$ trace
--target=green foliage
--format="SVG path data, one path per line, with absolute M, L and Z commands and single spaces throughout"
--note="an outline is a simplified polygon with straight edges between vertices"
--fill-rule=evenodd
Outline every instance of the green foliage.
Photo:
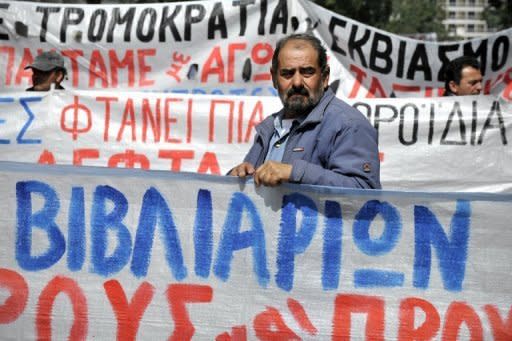
M 483 13 L 483 18 L 487 21 L 489 28 L 493 28 L 497 30 L 501 30 L 506 29 L 512 27 L 512 0 L 489 0 L 488 4 Z
M 406 34 L 425 33 L 436 32 L 442 39 L 447 35 L 442 21 L 445 17 L 445 11 L 436 0 L 411 1 L 407 0 L 393 0 L 392 13 L 389 22 L 382 27 L 385 30 L 398 34 Z
M 314 2 L 328 9 L 368 25 L 375 27 L 397 34 L 405 35 L 423 33 L 437 33 L 438 38 L 446 38 L 447 33 L 441 21 L 445 18 L 445 12 L 437 0 L 423 0 L 419 1 L 401 0 L 350 0 L 346 1 L 324 0 L 316 0 Z
M 330 0 L 316 0 L 315 3 L 325 8 L 345 16 L 374 27 L 382 28 L 388 21 L 392 8 L 392 4 L 391 0 L 346 0 L 342 1 Z

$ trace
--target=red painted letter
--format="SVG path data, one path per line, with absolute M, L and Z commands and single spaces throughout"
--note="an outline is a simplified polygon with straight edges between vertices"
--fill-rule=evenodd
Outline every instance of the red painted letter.
M 173 333 L 169 339 L 171 341 L 179 341 L 190 340 L 195 332 L 195 328 L 191 321 L 187 309 L 186 311 L 185 303 L 189 302 L 194 303 L 207 302 L 211 302 L 213 295 L 213 291 L 210 286 L 198 285 L 174 284 L 169 286 L 167 292 L 167 297 L 170 307 L 171 314 L 174 322 L 175 328 Z
M 154 287 L 147 282 L 143 282 L 136 291 L 129 303 L 122 287 L 117 280 L 111 280 L 104 283 L 105 290 L 116 315 L 117 321 L 117 340 L 135 340 L 138 330 L 140 322 L 145 311 L 152 299 L 154 294 Z
M 81 289 L 75 281 L 67 277 L 56 276 L 51 280 L 43 290 L 40 295 L 37 307 L 37 315 L 36 319 L 37 333 L 38 340 L 51 340 L 51 322 L 53 315 L 53 308 L 54 302 L 58 294 L 62 292 L 68 295 L 73 309 L 74 319 L 69 335 L 68 340 L 85 340 L 87 336 L 88 320 L 87 302 L 84 294 Z
M 16 272 L 8 269 L 0 268 L 0 288 L 6 288 L 11 294 L 0 307 L 0 324 L 6 324 L 15 321 L 24 310 L 28 299 L 28 285 L 22 276 Z
M 351 340 L 351 313 L 367 313 L 365 333 L 365 340 L 384 340 L 384 299 L 374 296 L 352 295 L 337 295 L 335 302 L 335 308 L 333 322 L 333 329 L 332 340 Z

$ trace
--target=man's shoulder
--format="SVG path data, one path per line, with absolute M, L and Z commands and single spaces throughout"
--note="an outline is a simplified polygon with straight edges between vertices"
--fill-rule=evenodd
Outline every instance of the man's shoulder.
M 326 108 L 325 113 L 326 119 L 330 120 L 345 122 L 352 122 L 356 123 L 358 122 L 362 122 L 362 124 L 369 124 L 369 123 L 365 116 L 359 111 L 346 102 L 341 99 L 335 96 L 330 102 Z

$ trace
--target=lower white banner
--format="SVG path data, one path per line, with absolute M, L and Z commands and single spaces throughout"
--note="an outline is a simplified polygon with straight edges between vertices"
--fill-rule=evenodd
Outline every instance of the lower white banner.
M 0 333 L 2 339 L 197 340 L 292 340 L 305 339 L 408 340 L 412 339 L 473 340 L 510 340 L 512 336 L 512 231 L 508 218 L 512 207 L 512 194 L 399 192 L 291 185 L 274 188 L 258 187 L 231 177 L 158 171 L 22 164 L 2 162 L 0 166 L 0 226 Z

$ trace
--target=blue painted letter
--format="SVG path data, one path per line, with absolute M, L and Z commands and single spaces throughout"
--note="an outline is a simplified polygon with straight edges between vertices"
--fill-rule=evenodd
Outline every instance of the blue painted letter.
M 266 261 L 266 249 L 264 232 L 261 220 L 257 210 L 250 198 L 242 193 L 238 192 L 233 194 L 229 207 L 222 233 L 214 267 L 214 274 L 225 282 L 229 277 L 233 252 L 245 248 L 252 247 L 253 253 L 253 270 L 257 277 L 260 286 L 265 287 L 268 283 L 270 277 Z M 251 226 L 247 231 L 240 232 L 244 210 Z
M 440 271 L 445 289 L 452 291 L 458 291 L 462 290 L 462 283 L 464 279 L 467 256 L 469 235 L 469 230 L 471 213 L 470 202 L 463 200 L 458 200 L 456 210 L 451 222 L 450 241 L 435 215 L 426 207 L 422 206 L 415 206 L 414 214 L 415 216 L 415 250 L 414 273 L 414 287 L 427 288 L 429 283 L 431 267 L 431 246 L 435 247 L 439 261 Z
M 81 269 L 85 260 L 85 251 L 86 247 L 85 238 L 85 220 L 84 191 L 83 187 L 74 187 L 72 190 L 72 195 L 69 209 L 68 238 L 68 253 L 67 257 L 69 269 L 73 271 L 77 271 Z
M 26 182 L 18 182 L 16 186 L 17 214 L 16 258 L 20 267 L 26 270 L 36 271 L 48 268 L 58 262 L 65 252 L 66 247 L 64 236 L 54 221 L 59 211 L 60 205 L 58 196 L 54 189 L 47 184 L 36 181 L 28 181 Z M 32 243 L 32 233 L 33 227 L 37 227 L 45 231 L 48 237 L 49 243 L 48 249 L 43 253 L 37 256 L 31 255 Z M 32 193 L 38 193 L 44 198 L 44 206 L 36 213 L 32 213 Z
M 131 253 L 132 243 L 130 233 L 122 221 L 128 210 L 128 204 L 127 200 L 123 194 L 110 186 L 98 186 L 95 191 L 92 207 L 91 228 L 92 271 L 104 276 L 109 276 L 121 270 L 127 264 Z M 108 230 L 116 231 L 118 241 L 117 246 L 110 256 L 107 256 L 108 246 Z M 108 206 L 113 206 L 111 212 L 107 212 Z M 108 200 L 114 205 L 107 205 Z
M 139 278 L 147 274 L 156 225 L 160 223 L 161 228 L 160 235 L 165 244 L 165 255 L 174 277 L 178 280 L 181 280 L 187 276 L 187 270 L 184 265 L 180 242 L 172 214 L 165 200 L 155 188 L 152 187 L 146 191 L 144 196 L 136 235 L 131 267 L 132 272 Z
M 295 255 L 304 252 L 310 243 L 316 230 L 318 213 L 317 208 L 313 200 L 306 196 L 298 193 L 283 196 L 282 212 L 278 244 L 277 265 L 276 282 L 279 287 L 284 290 L 289 291 L 293 288 L 294 270 L 294 265 Z M 300 229 L 297 229 L 297 215 L 299 211 L 302 212 L 302 221 Z
M 212 205 L 211 192 L 207 190 L 202 189 L 198 191 L 197 204 L 197 208 L 194 226 L 194 238 L 195 260 L 195 272 L 199 277 L 208 278 L 212 261 L 213 238 L 212 229 Z
M 341 208 L 338 202 L 330 201 L 326 201 L 325 206 L 325 226 L 324 235 L 323 258 L 322 279 L 322 283 L 324 290 L 337 289 L 339 282 L 339 277 L 341 264 L 342 238 L 342 232 L 343 224 Z
M 353 226 L 353 236 L 354 242 L 362 252 L 370 256 L 379 256 L 390 252 L 395 246 L 400 237 L 402 226 L 400 216 L 397 210 L 393 206 L 386 202 L 381 202 L 377 200 L 372 200 L 365 203 L 356 216 Z M 404 281 L 404 273 L 395 271 L 376 269 L 357 269 L 354 274 L 355 287 L 393 287 L 402 286 Z M 370 228 L 372 223 L 379 213 L 384 221 L 384 230 L 379 238 L 372 239 L 370 235 Z

